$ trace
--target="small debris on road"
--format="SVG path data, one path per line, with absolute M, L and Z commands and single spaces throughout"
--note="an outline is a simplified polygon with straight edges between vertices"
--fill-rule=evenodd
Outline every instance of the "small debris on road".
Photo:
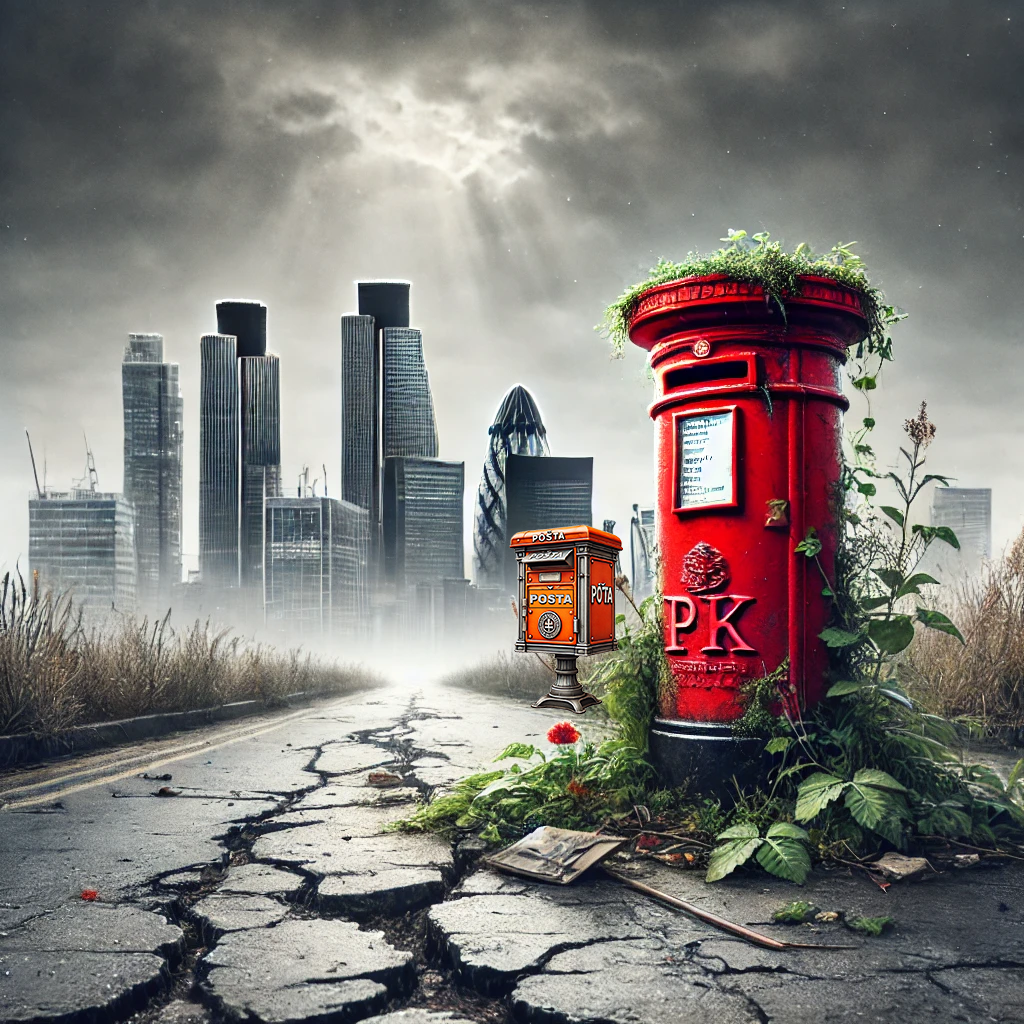
M 388 788 L 400 786 L 405 782 L 401 776 L 391 772 L 383 770 L 372 771 L 368 774 L 367 781 L 369 785 L 381 788 Z
M 80 896 L 81 900 L 90 902 L 98 900 L 98 891 L 93 889 L 86 889 L 81 891 Z
M 158 775 L 150 775 L 147 773 L 143 773 L 141 777 L 144 779 L 154 781 L 169 781 L 173 778 L 171 773 L 166 773 Z
M 173 790 L 171 787 L 163 786 L 158 789 L 154 795 L 160 797 L 175 797 L 180 795 L 180 791 Z
M 917 877 L 925 872 L 934 870 L 928 860 L 922 857 L 910 857 L 890 851 L 877 861 L 870 865 L 870 869 L 893 881 L 901 881 Z
M 980 855 L 976 853 L 958 854 L 953 857 L 953 868 L 960 869 L 971 868 L 977 866 L 981 860 Z

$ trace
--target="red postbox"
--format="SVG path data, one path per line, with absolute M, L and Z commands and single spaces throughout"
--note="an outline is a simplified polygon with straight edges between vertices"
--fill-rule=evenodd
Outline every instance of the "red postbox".
M 657 534 L 664 602 L 665 644 L 672 684 L 664 687 L 652 736 L 652 755 L 672 781 L 719 776 L 740 753 L 728 725 L 743 714 L 740 687 L 789 663 L 782 691 L 794 706 L 806 707 L 819 700 L 826 682 L 827 650 L 818 637 L 831 612 L 818 565 L 796 549 L 812 527 L 821 543 L 820 567 L 831 578 L 840 517 L 841 414 L 848 404 L 840 388 L 847 347 L 866 337 L 867 324 L 858 293 L 827 278 L 803 276 L 800 294 L 786 298 L 784 316 L 776 302 L 766 302 L 761 286 L 709 275 L 654 286 L 641 297 L 630 323 L 630 340 L 649 351 L 658 393 L 650 412 L 656 424 Z
M 514 534 L 509 545 L 515 550 L 518 570 L 519 633 L 514 650 L 552 653 L 556 660 L 556 678 L 547 695 L 533 705 L 582 712 L 601 701 L 581 688 L 577 674 L 577 656 L 615 650 L 615 560 L 623 545 L 616 535 L 584 525 L 555 529 L 525 531 Z

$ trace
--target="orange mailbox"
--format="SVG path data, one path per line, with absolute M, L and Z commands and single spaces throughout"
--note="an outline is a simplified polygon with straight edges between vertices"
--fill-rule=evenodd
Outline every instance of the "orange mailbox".
M 601 701 L 584 691 L 578 682 L 576 657 L 615 649 L 615 562 L 623 543 L 617 536 L 585 525 L 564 528 L 518 532 L 509 543 L 516 552 L 518 575 L 519 633 L 515 650 L 552 653 L 556 659 L 556 679 L 547 695 L 532 706 L 552 707 L 581 713 Z

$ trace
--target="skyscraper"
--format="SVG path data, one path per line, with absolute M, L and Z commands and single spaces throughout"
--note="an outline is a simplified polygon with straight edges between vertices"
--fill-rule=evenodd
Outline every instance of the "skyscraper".
M 931 525 L 949 527 L 955 534 L 960 546 L 957 550 L 939 540 L 932 541 L 922 562 L 919 570 L 935 576 L 942 582 L 948 582 L 953 577 L 972 574 L 979 570 L 984 560 L 991 558 L 991 488 L 968 488 L 936 487 L 932 495 L 931 512 Z
M 367 607 L 368 511 L 348 502 L 324 497 L 271 497 L 266 503 L 264 596 L 266 624 L 284 632 L 357 636 L 366 620 Z
M 464 578 L 463 520 L 464 463 L 416 457 L 389 457 L 385 462 L 383 498 L 383 530 L 386 579 L 401 592 L 420 583 L 441 587 L 445 578 Z
M 415 328 L 385 327 L 382 332 L 383 368 L 383 416 L 382 429 L 383 457 L 400 456 L 436 457 L 438 452 L 437 432 L 433 405 L 423 353 L 421 332 Z
M 589 457 L 576 458 L 556 457 L 537 458 L 523 455 L 508 455 L 506 462 L 505 473 L 507 500 L 507 538 L 523 530 L 555 529 L 578 525 L 592 525 L 592 489 L 593 459 Z M 508 547 L 504 555 L 505 573 L 504 583 L 506 590 L 513 590 L 517 584 L 517 573 L 514 552 Z
M 164 362 L 162 336 L 158 334 L 129 334 L 122 365 L 122 384 L 124 427 L 124 497 L 134 506 L 134 529 L 137 566 L 137 596 L 139 607 L 154 612 L 168 603 L 172 587 L 181 581 L 182 440 L 182 406 L 178 365 Z
M 266 353 L 266 307 L 254 302 L 226 301 L 217 304 L 218 335 L 205 335 L 201 342 L 202 369 L 200 459 L 200 566 L 205 582 L 219 587 L 241 586 L 244 590 L 262 593 L 265 499 L 280 494 L 280 394 L 278 357 Z
M 67 492 L 52 492 L 29 501 L 29 560 L 32 573 L 38 573 L 41 591 L 70 592 L 76 604 L 82 606 L 88 624 L 96 624 L 111 610 L 129 614 L 135 612 L 137 570 L 134 539 L 133 507 L 122 495 L 78 489 Z
M 239 582 L 240 458 L 240 436 L 241 432 L 239 374 L 236 337 L 209 333 L 201 338 L 200 447 L 200 508 L 199 563 L 201 576 L 205 586 L 214 588 L 237 587 Z
M 657 585 L 656 573 L 655 524 L 655 510 L 651 508 L 641 508 L 637 505 L 633 505 L 633 516 L 631 520 L 631 586 L 633 598 L 637 603 L 654 593 Z
M 477 497 L 473 543 L 476 584 L 483 587 L 504 586 L 504 565 L 507 547 L 506 461 L 509 455 L 548 456 L 549 450 L 545 429 L 535 402 L 527 390 L 517 384 L 505 396 L 489 429 L 490 442 Z
M 379 573 L 386 558 L 394 562 L 394 552 L 387 556 L 382 532 L 384 459 L 392 457 L 434 458 L 438 452 L 436 421 L 423 352 L 421 331 L 410 327 L 409 301 L 410 283 L 403 281 L 373 281 L 357 283 L 359 313 L 342 316 L 342 497 L 370 510 L 371 570 Z
M 377 362 L 377 347 L 373 316 L 352 314 L 341 317 L 342 347 L 342 459 L 341 486 L 343 499 L 370 511 L 372 520 L 379 521 L 379 431 L 378 412 L 379 372 Z

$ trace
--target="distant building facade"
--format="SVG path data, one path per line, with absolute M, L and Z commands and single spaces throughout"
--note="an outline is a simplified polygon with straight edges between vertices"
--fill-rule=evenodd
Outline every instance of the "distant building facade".
M 254 302 L 226 301 L 217 304 L 218 333 L 204 336 L 201 341 L 200 480 L 200 569 L 206 587 L 238 587 L 254 596 L 262 594 L 265 500 L 280 495 L 280 381 L 278 357 L 266 352 L 266 307 Z
M 509 456 L 546 456 L 550 454 L 546 433 L 537 405 L 527 390 L 517 384 L 505 396 L 489 429 L 489 444 L 476 501 L 473 541 L 475 579 L 478 587 L 504 586 L 506 551 L 508 547 L 507 520 L 506 461 Z
M 444 579 L 464 578 L 463 521 L 464 463 L 416 457 L 399 457 L 385 459 L 383 502 L 383 529 L 386 581 L 401 592 L 420 583 L 442 588 Z
M 96 623 L 113 610 L 127 615 L 135 612 L 137 569 L 135 547 L 133 507 L 121 494 L 73 490 L 68 492 L 52 492 L 29 501 L 29 563 L 33 574 L 37 574 L 41 592 L 70 592 L 76 604 L 83 608 L 87 621 Z
M 560 528 L 577 525 L 592 525 L 592 499 L 593 459 L 589 457 L 554 457 L 538 458 L 522 455 L 508 455 L 505 469 L 507 500 L 507 537 L 524 530 Z M 514 552 L 510 549 L 504 555 L 505 574 L 504 585 L 507 591 L 515 589 L 517 582 Z
M 342 317 L 341 326 L 342 347 L 342 419 L 341 424 L 342 456 L 341 482 L 343 499 L 370 511 L 372 517 L 380 519 L 379 494 L 380 457 L 378 392 L 380 388 L 376 333 L 373 316 L 353 314 Z
M 154 612 L 169 605 L 172 589 L 181 582 L 183 414 L 178 365 L 164 362 L 163 337 L 158 334 L 129 334 L 122 362 L 122 387 L 124 430 L 124 497 L 134 507 L 134 531 L 137 566 L 137 600 L 140 608 Z
M 631 520 L 630 540 L 631 550 L 631 586 L 634 600 L 638 603 L 655 592 L 657 585 L 657 572 L 655 530 L 655 510 L 651 508 L 641 508 L 637 505 L 633 505 L 633 516 Z
M 991 488 L 968 488 L 936 487 L 932 495 L 931 510 L 931 525 L 949 527 L 955 534 L 960 546 L 958 550 L 939 540 L 932 541 L 922 562 L 921 570 L 936 576 L 943 583 L 953 577 L 975 574 L 992 555 L 991 522 Z
M 267 627 L 288 634 L 328 634 L 357 637 L 366 618 L 368 606 L 369 511 L 342 500 L 323 497 L 277 497 L 266 500 L 265 517 L 264 604 Z
M 434 409 L 423 353 L 421 332 L 413 328 L 389 327 L 382 330 L 383 377 L 383 409 L 382 432 L 383 456 L 413 456 L 436 458 L 438 451 L 438 440 Z

